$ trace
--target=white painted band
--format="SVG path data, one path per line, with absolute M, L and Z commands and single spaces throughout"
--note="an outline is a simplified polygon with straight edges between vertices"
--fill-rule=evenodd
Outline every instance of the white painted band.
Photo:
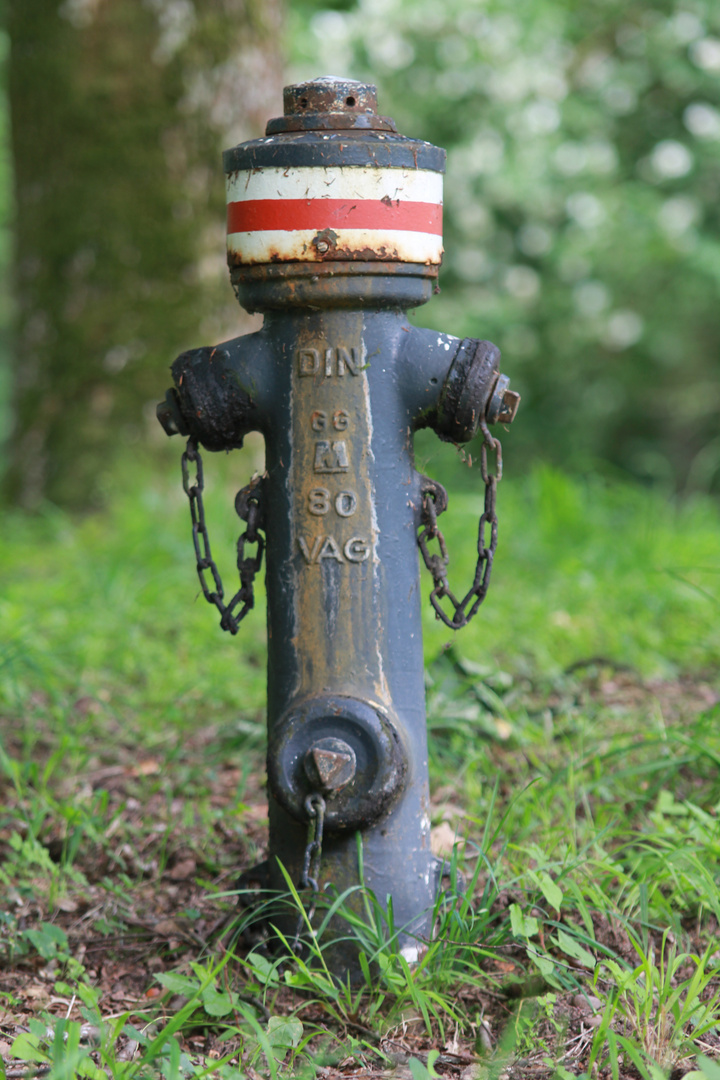
M 338 229 L 335 247 L 339 251 L 361 252 L 371 248 L 375 259 L 431 264 L 441 264 L 443 251 L 442 237 L 436 234 L 395 230 Z M 265 230 L 228 234 L 228 253 L 246 264 L 265 263 L 279 260 L 323 261 L 323 255 L 319 253 L 312 242 L 317 236 L 317 230 Z
M 270 167 L 230 174 L 227 178 L 227 202 L 268 199 L 384 199 L 442 204 L 443 196 L 443 174 L 434 171 L 348 166 L 323 168 L 311 167 L 287 169 Z

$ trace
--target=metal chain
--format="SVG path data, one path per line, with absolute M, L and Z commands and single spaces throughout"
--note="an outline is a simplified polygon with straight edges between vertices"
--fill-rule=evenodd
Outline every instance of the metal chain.
M 312 919 L 315 911 L 315 898 L 319 890 L 319 879 L 326 804 L 322 794 L 312 792 L 305 800 L 305 810 L 309 818 L 307 838 L 302 871 L 299 883 L 299 890 L 312 889 L 312 897 L 310 905 L 306 913 L 300 912 L 292 945 L 293 952 L 298 953 L 303 949 L 300 940 L 303 926 Z
M 437 518 L 447 508 L 447 494 L 442 486 L 423 477 L 422 531 L 418 534 L 418 543 L 425 565 L 432 575 L 434 587 L 430 595 L 430 601 L 437 617 L 453 630 L 463 627 L 473 618 L 487 594 L 498 537 L 498 520 L 496 514 L 496 486 L 502 477 L 502 450 L 500 441 L 491 434 L 484 419 L 481 425 L 483 440 L 481 452 L 481 473 L 485 488 L 484 509 L 479 521 L 477 546 L 478 558 L 472 585 L 462 600 L 458 600 L 449 587 L 447 573 L 449 558 L 445 539 L 437 523 Z M 488 466 L 488 451 L 495 453 L 495 472 L 491 473 Z M 441 605 L 446 596 L 454 611 L 449 616 Z M 436 539 L 440 549 L 439 553 L 431 554 L 428 543 Z M 486 533 L 490 530 L 488 544 Z
M 237 563 L 240 579 L 240 588 L 226 606 L 224 602 L 224 589 L 218 568 L 212 557 L 203 504 L 204 476 L 202 460 L 196 443 L 191 437 L 182 456 L 183 488 L 189 500 L 192 523 L 192 534 L 197 563 L 197 571 L 204 598 L 217 608 L 221 616 L 220 627 L 235 636 L 242 620 L 254 606 L 254 580 L 261 567 L 265 541 L 259 529 L 264 527 L 262 508 L 262 479 L 257 478 L 239 492 L 235 504 L 238 514 L 248 525 L 237 541 Z M 245 543 L 258 544 L 255 557 L 245 557 Z M 191 465 L 195 465 L 195 476 L 191 477 Z M 212 578 L 212 584 L 207 579 L 208 570 Z

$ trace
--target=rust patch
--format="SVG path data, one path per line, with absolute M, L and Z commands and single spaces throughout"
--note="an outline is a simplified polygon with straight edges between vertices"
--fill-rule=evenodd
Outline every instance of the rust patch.
M 292 410 L 293 456 L 288 485 L 292 509 L 292 558 L 299 680 L 298 697 L 331 691 L 382 701 L 379 692 L 384 683 L 377 643 L 381 634 L 374 594 L 374 564 L 377 539 L 373 487 L 370 473 L 372 426 L 368 401 L 361 313 L 344 314 L 342 319 L 324 320 L 302 330 L 292 362 Z
M 239 256 L 228 254 L 228 263 L 233 271 L 233 281 L 237 282 L 245 279 L 254 281 L 277 280 L 287 281 L 295 278 L 300 279 L 310 276 L 319 278 L 324 277 L 335 279 L 340 268 L 336 265 L 310 264 L 305 260 L 296 260 L 286 261 L 279 265 L 279 261 L 272 263 L 260 263 L 249 265 L 241 260 Z M 396 259 L 380 260 L 370 260 L 377 265 L 366 268 L 358 265 L 359 259 L 347 259 L 348 265 L 346 269 L 349 274 L 366 274 L 373 276 L 380 274 L 395 275 L 417 274 L 417 268 L 422 267 L 422 276 L 433 278 L 438 276 L 439 268 L 436 264 L 410 263 Z
M 278 252 L 272 245 L 267 245 L 262 258 L 256 260 L 247 258 L 237 252 L 229 250 L 227 256 L 227 264 L 231 269 L 248 266 L 260 266 L 271 264 L 302 262 L 322 262 L 333 261 L 409 263 L 408 259 L 395 250 L 382 246 L 376 249 L 368 247 L 357 248 L 337 247 L 337 235 L 333 233 L 333 239 L 326 241 L 326 234 L 334 231 L 325 230 L 313 239 L 313 250 L 309 250 L 306 244 L 299 245 L 291 251 Z M 326 249 L 319 247 L 323 242 L 329 243 Z M 426 260 L 425 265 L 439 265 Z

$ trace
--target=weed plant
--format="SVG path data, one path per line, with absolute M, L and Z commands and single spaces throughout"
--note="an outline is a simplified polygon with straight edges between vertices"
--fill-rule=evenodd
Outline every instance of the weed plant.
M 424 606 L 434 843 L 448 864 L 433 914 L 434 935 L 408 964 L 388 900 L 365 890 L 322 898 L 311 924 L 307 897 L 288 879 L 286 901 L 296 906 L 308 949 L 301 957 L 282 939 L 274 953 L 237 908 L 236 875 L 263 850 L 264 647 L 262 598 L 236 640 L 220 634 L 213 611 L 197 596 L 186 509 L 178 487 L 135 475 L 132 491 L 117 482 L 108 513 L 74 521 L 50 506 L 36 517 L 8 514 L 0 541 L 1 600 L 0 919 L 2 962 L 0 1048 L 7 1069 L 52 1077 L 329 1076 L 360 1068 L 370 1075 L 407 1067 L 415 1080 L 437 1075 L 624 1078 L 719 1080 L 720 678 L 720 512 L 710 500 L 670 501 L 657 492 L 540 469 L 528 478 L 502 483 L 501 541 L 490 598 L 475 623 L 452 641 Z M 214 555 L 230 578 L 234 534 L 232 496 L 252 461 L 207 468 Z M 477 497 L 453 495 L 444 529 L 451 552 L 451 581 L 470 575 Z M 357 984 L 340 984 L 329 975 L 324 955 L 339 924 L 352 939 L 361 975 Z

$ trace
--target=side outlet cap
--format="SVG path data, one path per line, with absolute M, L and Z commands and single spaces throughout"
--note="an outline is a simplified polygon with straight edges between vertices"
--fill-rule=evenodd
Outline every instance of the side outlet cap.
M 313 792 L 321 792 L 327 801 L 325 828 L 330 831 L 352 830 L 366 827 L 385 813 L 403 790 L 407 768 L 406 756 L 396 726 L 384 712 L 367 702 L 338 695 L 323 695 L 299 703 L 288 710 L 271 732 L 268 750 L 268 781 L 271 792 L 282 808 L 296 820 L 307 822 L 305 799 Z

